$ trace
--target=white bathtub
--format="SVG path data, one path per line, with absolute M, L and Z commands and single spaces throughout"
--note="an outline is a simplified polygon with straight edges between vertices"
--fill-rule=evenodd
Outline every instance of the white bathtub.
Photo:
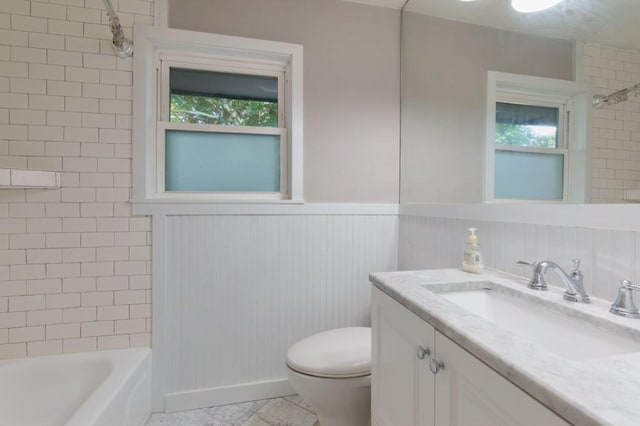
M 122 350 L 93 352 L 0 361 L 0 425 L 31 426 L 138 426 L 144 424 L 150 413 L 151 389 L 151 350 L 144 348 Z

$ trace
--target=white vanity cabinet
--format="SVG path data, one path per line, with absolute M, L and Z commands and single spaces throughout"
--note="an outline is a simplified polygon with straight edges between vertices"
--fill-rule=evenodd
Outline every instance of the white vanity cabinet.
M 374 286 L 372 298 L 373 351 L 372 356 L 372 417 L 374 426 L 510 426 L 569 425 L 565 421 L 432 327 L 426 322 Z M 429 364 L 434 359 L 444 365 L 435 375 L 430 369 Z M 422 352 L 420 346 L 430 353 L 420 360 Z

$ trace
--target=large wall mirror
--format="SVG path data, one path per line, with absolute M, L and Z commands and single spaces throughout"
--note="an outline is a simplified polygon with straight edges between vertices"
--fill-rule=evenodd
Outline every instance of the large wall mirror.
M 631 203 L 640 201 L 640 24 L 640 0 L 565 0 L 548 9 L 533 13 L 523 13 L 512 9 L 511 0 L 409 0 L 403 9 L 402 40 L 401 203 L 481 203 L 486 202 Z M 605 97 L 621 91 L 617 96 Z

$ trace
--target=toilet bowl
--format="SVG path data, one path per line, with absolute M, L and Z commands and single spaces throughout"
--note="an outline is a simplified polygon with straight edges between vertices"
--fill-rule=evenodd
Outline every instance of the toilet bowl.
M 368 426 L 370 422 L 371 360 L 371 329 L 366 327 L 350 327 L 329 330 L 308 337 L 291 346 L 287 354 L 288 378 L 293 389 L 316 409 L 320 426 Z

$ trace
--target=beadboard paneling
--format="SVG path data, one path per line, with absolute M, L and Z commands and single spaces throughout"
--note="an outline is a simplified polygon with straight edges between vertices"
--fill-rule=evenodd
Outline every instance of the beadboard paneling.
M 166 347 L 165 394 L 280 379 L 286 377 L 285 357 L 287 348 L 297 340 L 319 331 L 335 327 L 369 324 L 370 293 L 369 272 L 397 270 L 397 254 L 398 224 L 396 215 L 335 215 L 235 216 L 166 216 L 166 229 Z
M 516 264 L 515 260 L 553 260 L 570 270 L 572 258 L 582 259 L 581 268 L 585 276 L 585 287 L 592 296 L 613 302 L 621 279 L 640 281 L 640 236 L 638 232 L 578 227 L 499 222 L 421 216 L 399 215 L 399 270 L 460 267 L 463 245 L 466 240 L 466 228 L 477 227 L 485 265 L 492 268 L 525 277 L 530 277 L 530 268 Z M 550 274 L 551 282 L 555 278 Z

